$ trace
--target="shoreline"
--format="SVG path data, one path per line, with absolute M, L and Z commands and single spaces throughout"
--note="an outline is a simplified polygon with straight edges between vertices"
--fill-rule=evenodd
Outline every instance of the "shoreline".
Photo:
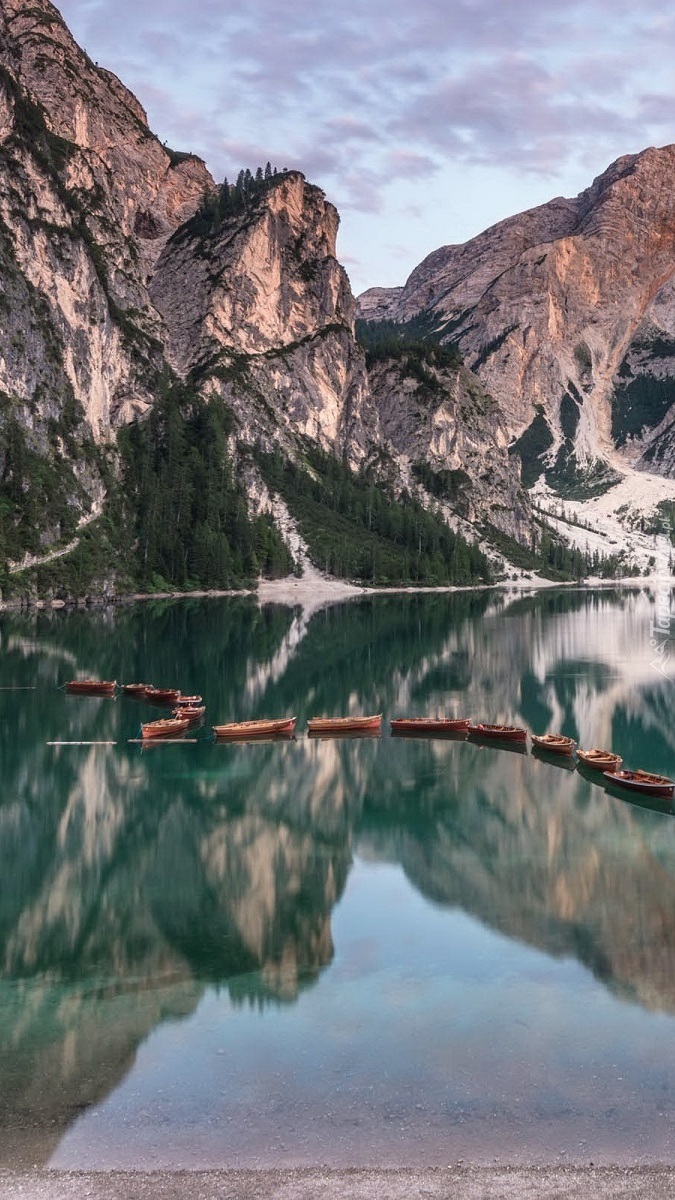
M 370 587 L 331 577 L 316 576 L 300 577 L 291 576 L 275 580 L 261 580 L 256 587 L 238 589 L 124 593 L 73 599 L 0 600 L 0 612 L 59 611 L 79 611 L 129 605 L 146 601 L 237 598 L 248 597 L 256 599 L 260 605 L 273 604 L 318 608 L 326 604 L 379 595 L 448 594 L 484 591 L 501 591 L 516 594 L 556 589 L 586 590 L 652 588 L 675 588 L 675 576 L 653 574 L 649 576 L 630 576 L 614 579 L 594 577 L 582 580 L 555 581 L 542 578 L 521 576 L 517 579 L 506 579 L 488 584 L 454 585 L 402 585 Z

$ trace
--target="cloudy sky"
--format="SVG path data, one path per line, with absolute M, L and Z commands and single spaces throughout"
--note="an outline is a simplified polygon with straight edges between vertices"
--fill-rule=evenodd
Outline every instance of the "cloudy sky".
M 440 0 L 134 0 L 56 0 L 73 33 L 93 59 L 115 71 L 145 105 L 152 129 L 172 147 L 200 153 L 216 178 L 235 177 L 241 166 L 297 167 L 324 189 L 342 213 L 339 253 L 357 292 L 375 284 L 398 285 L 427 253 L 441 244 L 463 241 L 501 218 L 559 195 L 575 195 L 618 156 L 675 141 L 675 8 L 656 0 Z

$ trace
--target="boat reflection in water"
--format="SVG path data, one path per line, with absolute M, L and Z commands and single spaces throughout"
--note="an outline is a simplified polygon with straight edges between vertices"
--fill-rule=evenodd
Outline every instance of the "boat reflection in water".
M 575 771 L 577 765 L 574 758 L 569 755 L 565 755 L 534 745 L 531 749 L 531 754 L 533 758 L 568 772 Z

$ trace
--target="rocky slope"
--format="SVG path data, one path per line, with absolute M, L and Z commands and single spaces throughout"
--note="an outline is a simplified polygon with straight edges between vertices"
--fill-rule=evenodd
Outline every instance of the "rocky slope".
M 589 474 L 600 487 L 611 480 L 606 464 L 621 468 L 626 463 L 668 475 L 674 473 L 675 324 L 672 301 L 675 284 L 675 205 L 672 183 L 675 173 L 675 145 L 621 158 L 574 200 L 558 199 L 500 223 L 463 245 L 445 246 L 430 254 L 414 271 L 402 289 L 373 289 L 359 298 L 360 315 L 368 321 L 425 319 L 448 342 L 456 343 L 499 405 L 504 422 L 517 445 L 531 479 L 547 469 L 549 481 L 565 490 Z

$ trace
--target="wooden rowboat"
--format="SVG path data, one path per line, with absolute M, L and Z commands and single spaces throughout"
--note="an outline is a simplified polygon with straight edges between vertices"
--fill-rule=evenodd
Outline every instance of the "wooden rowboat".
M 583 765 L 602 772 L 613 771 L 620 767 L 622 763 L 622 759 L 620 756 L 604 750 L 595 748 L 588 751 L 581 750 L 577 750 L 577 757 Z
M 564 735 L 554 734 L 537 735 L 533 734 L 531 736 L 533 747 L 558 754 L 570 756 L 573 754 L 576 744 L 573 739 Z
M 151 686 L 147 688 L 143 698 L 152 703 L 170 706 L 175 706 L 181 695 L 180 689 L 160 689 Z
M 446 718 L 399 718 L 390 720 L 391 734 L 413 734 L 426 735 L 467 732 L 471 723 L 469 718 L 454 719 Z
M 186 706 L 191 707 L 202 705 L 203 699 L 201 695 L 196 695 L 187 696 L 180 693 L 175 703 L 177 707 L 182 707 Z
M 172 717 L 179 719 L 187 719 L 191 723 L 201 720 L 206 712 L 206 705 L 181 705 L 172 709 Z
M 164 737 L 175 737 L 179 736 L 187 730 L 190 724 L 189 718 L 164 718 L 152 722 L 148 722 L 141 725 L 141 733 L 143 739 L 152 739 Z
M 269 719 L 262 719 L 217 725 L 212 727 L 217 739 L 235 739 L 268 738 L 272 736 L 290 736 L 294 733 L 297 717 Z
M 122 685 L 122 690 L 125 695 L 135 698 L 142 698 L 149 690 L 153 690 L 153 685 L 141 683 L 131 683 Z
M 346 733 L 356 733 L 370 731 L 379 731 L 381 727 L 382 714 L 357 717 L 329 718 L 325 717 L 308 719 L 307 726 L 310 733 L 327 733 L 331 734 Z
M 675 782 L 667 777 L 640 770 L 633 771 L 627 770 L 605 772 L 605 779 L 624 788 L 647 795 L 653 795 L 672 800 L 675 787 Z
M 105 681 L 89 679 L 77 679 L 66 682 L 65 689 L 72 694 L 76 694 L 100 696 L 111 696 L 115 694 L 117 685 L 116 681 Z
M 527 738 L 527 729 L 518 727 L 480 723 L 469 725 L 468 730 L 469 735 L 477 738 L 525 742 Z

